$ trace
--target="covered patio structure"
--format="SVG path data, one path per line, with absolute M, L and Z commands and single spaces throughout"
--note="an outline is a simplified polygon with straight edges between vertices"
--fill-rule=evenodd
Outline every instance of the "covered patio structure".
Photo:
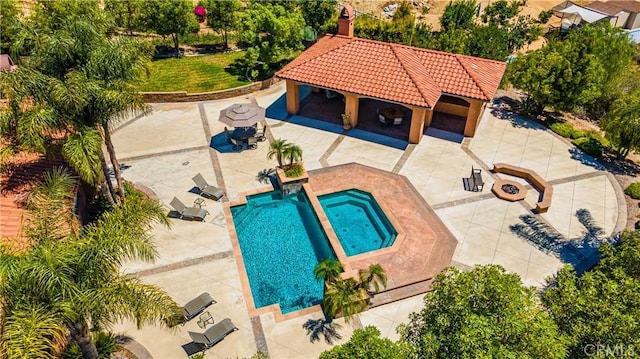
M 456 54 L 446 53 L 408 46 L 353 37 L 353 8 L 345 5 L 340 15 L 337 35 L 326 35 L 276 74 L 280 78 L 286 80 L 287 93 L 286 98 L 288 113 L 294 115 L 300 112 L 300 86 L 309 84 L 316 93 L 327 90 L 344 95 L 344 113 L 348 115 L 352 127 L 358 127 L 359 120 L 363 118 L 377 120 L 377 114 L 373 113 L 369 116 L 360 116 L 362 98 L 381 101 L 392 107 L 400 107 L 406 109 L 408 124 L 408 139 L 410 143 L 419 143 L 426 127 L 431 126 L 434 118 L 443 122 L 439 127 L 458 129 L 464 136 L 473 137 L 486 104 L 491 101 L 500 83 L 507 63 Z M 463 125 L 447 126 L 446 121 L 464 121 Z

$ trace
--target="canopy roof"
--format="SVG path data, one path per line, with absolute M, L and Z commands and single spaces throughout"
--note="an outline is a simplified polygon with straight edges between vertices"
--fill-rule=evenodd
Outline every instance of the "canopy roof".
M 490 101 L 498 88 L 506 67 L 506 63 L 474 57 L 436 51 L 396 44 L 339 35 L 326 35 L 276 74 L 278 77 L 329 89 L 354 93 L 365 96 L 395 102 L 430 108 L 434 107 L 442 93 L 486 101 Z
M 577 16 L 583 21 L 590 23 L 596 22 L 611 17 L 610 15 L 594 10 L 589 9 L 575 5 L 568 6 L 570 7 L 554 11 L 561 13 Z M 562 17 L 562 14 L 556 15 Z M 575 23 L 580 21 L 574 21 Z

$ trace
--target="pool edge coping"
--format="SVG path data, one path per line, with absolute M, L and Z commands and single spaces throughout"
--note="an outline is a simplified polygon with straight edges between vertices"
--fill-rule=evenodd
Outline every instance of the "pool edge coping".
M 259 308 L 256 308 L 249 282 L 248 276 L 240 248 L 236 230 L 231 211 L 231 207 L 247 204 L 247 196 L 270 192 L 276 190 L 273 186 L 271 186 L 244 192 L 239 194 L 239 199 L 235 201 L 223 203 L 223 209 L 234 256 L 240 276 L 240 282 L 248 313 L 250 317 L 273 313 L 276 323 L 303 316 L 318 312 L 323 313 L 322 308 L 319 304 L 285 314 L 282 313 L 279 303 L 276 303 Z

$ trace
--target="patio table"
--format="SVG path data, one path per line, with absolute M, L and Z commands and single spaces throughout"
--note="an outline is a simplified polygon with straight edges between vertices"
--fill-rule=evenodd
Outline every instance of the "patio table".
M 232 137 L 243 140 L 245 140 L 256 135 L 256 131 L 257 131 L 255 127 L 239 127 L 234 129 L 232 133 Z
M 392 120 L 392 121 L 398 118 L 403 118 L 404 116 L 404 111 L 401 110 L 396 108 L 388 107 L 381 110 L 380 113 L 383 116 L 387 119 Z

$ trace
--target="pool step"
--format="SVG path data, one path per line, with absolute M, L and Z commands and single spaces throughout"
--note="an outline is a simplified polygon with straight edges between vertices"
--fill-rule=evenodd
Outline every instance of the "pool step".
M 243 205 L 241 209 L 237 210 L 233 216 L 234 224 L 236 228 L 240 227 L 245 220 L 249 217 L 252 211 L 251 210 L 251 209 L 247 207 L 249 206 Z

